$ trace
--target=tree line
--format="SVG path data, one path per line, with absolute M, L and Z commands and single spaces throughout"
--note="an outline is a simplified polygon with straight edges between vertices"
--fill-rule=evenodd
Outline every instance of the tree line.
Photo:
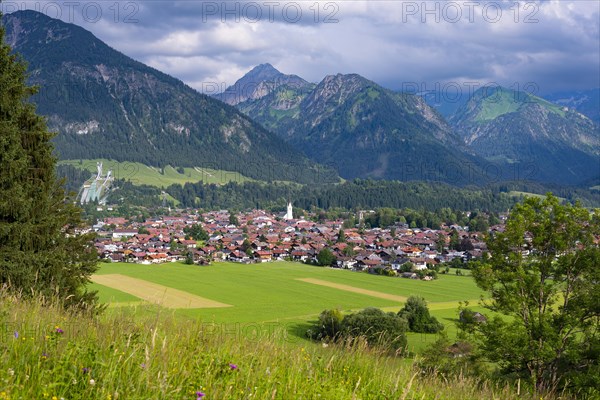
M 357 179 L 336 185 L 298 185 L 279 183 L 246 182 L 242 183 L 231 182 L 224 185 L 205 184 L 201 182 L 169 186 L 165 191 L 178 200 L 183 207 L 206 208 L 250 209 L 254 208 L 269 209 L 284 208 L 288 200 L 292 201 L 294 206 L 306 210 L 316 208 L 326 210 L 334 208 L 351 209 L 371 209 L 385 207 L 400 209 L 405 208 L 433 210 L 444 208 L 459 210 L 482 210 L 498 212 L 508 210 L 516 201 L 505 193 L 483 188 L 458 188 L 441 183 L 364 180 Z

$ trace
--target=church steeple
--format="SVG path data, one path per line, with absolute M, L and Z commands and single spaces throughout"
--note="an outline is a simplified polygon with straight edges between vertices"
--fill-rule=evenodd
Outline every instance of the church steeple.
M 293 217 L 292 203 L 290 202 L 288 202 L 287 209 L 287 211 L 284 217 L 283 216 L 284 220 L 291 220 L 295 219 Z

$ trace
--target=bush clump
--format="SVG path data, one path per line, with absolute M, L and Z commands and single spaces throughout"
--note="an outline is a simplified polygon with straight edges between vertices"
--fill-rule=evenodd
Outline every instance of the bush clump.
M 407 343 L 406 333 L 408 325 L 405 319 L 394 313 L 386 313 L 376 308 L 367 308 L 361 311 L 343 316 L 338 309 L 325 310 L 321 313 L 317 322 L 307 332 L 307 336 L 314 340 L 329 341 L 364 339 L 369 346 L 386 349 L 396 353 L 402 352 Z
M 430 315 L 426 302 L 423 297 L 415 296 L 408 297 L 408 299 L 403 309 L 399 311 L 398 316 L 407 320 L 410 331 L 420 333 L 437 333 L 443 330 L 443 325 L 434 317 Z

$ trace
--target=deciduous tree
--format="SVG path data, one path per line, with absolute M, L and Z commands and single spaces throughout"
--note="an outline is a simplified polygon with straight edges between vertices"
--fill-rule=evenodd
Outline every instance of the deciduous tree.
M 336 258 L 329 248 L 323 248 L 317 255 L 317 261 L 319 265 L 323 266 L 327 266 L 331 265 L 335 262 Z
M 527 379 L 540 392 L 554 391 L 568 386 L 582 397 L 586 394 L 599 395 L 600 379 L 599 355 L 600 351 L 600 291 L 597 286 L 600 281 L 600 250 L 598 246 L 600 235 L 600 212 L 593 213 L 578 205 L 562 205 L 557 198 L 549 194 L 543 199 L 531 197 L 513 208 L 507 221 L 505 232 L 493 235 L 487 243 L 492 258 L 475 266 L 473 273 L 478 286 L 489 292 L 491 299 L 486 302 L 486 307 L 501 315 L 478 326 L 478 340 L 485 356 L 508 375 Z
M 425 301 L 424 298 L 417 296 L 409 296 L 405 305 L 398 313 L 398 315 L 407 320 L 410 331 L 422 333 L 436 333 L 444 329 L 443 325 L 434 317 L 430 315 L 429 310 Z

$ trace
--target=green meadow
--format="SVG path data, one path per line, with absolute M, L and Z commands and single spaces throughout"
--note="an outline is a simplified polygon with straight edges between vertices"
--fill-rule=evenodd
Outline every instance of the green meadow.
M 193 183 L 201 181 L 208 184 L 224 184 L 230 182 L 236 182 L 240 183 L 253 180 L 237 172 L 210 169 L 201 167 L 185 168 L 183 174 L 177 171 L 177 169 L 171 166 L 167 166 L 163 168 L 152 167 L 136 162 L 120 162 L 112 160 L 102 159 L 94 159 L 90 160 L 61 160 L 58 165 L 70 165 L 76 168 L 89 171 L 95 175 L 97 172 L 97 162 L 102 162 L 104 174 L 110 169 L 113 175 L 118 179 L 124 179 L 130 181 L 136 185 L 147 185 L 165 188 L 173 184 L 178 184 L 182 185 L 189 182 Z
M 396 301 L 300 281 L 299 279 L 309 278 L 392 295 L 407 297 L 413 295 L 423 296 L 428 303 L 432 314 L 444 324 L 450 337 L 456 332 L 454 325 L 459 302 L 467 300 L 474 307 L 482 294 L 470 276 L 440 275 L 438 280 L 426 281 L 387 277 L 288 262 L 274 262 L 272 263 L 243 265 L 231 263 L 214 263 L 210 266 L 192 266 L 176 263 L 149 265 L 122 263 L 102 264 L 98 274 L 119 274 L 187 292 L 194 295 L 231 305 L 225 308 L 204 308 L 178 309 L 173 312 L 181 317 L 228 326 L 239 324 L 243 326 L 264 325 L 283 327 L 300 338 L 309 325 L 324 309 L 337 308 L 345 312 L 356 311 L 368 307 L 378 307 L 388 311 L 399 311 L 403 304 Z M 126 293 L 94 283 L 89 288 L 99 291 L 101 301 L 109 304 L 109 308 L 140 307 L 140 299 Z M 409 335 L 409 348 L 418 350 L 435 339 L 435 335 Z M 138 312 L 148 312 L 151 308 L 141 306 Z
M 510 191 L 507 193 L 511 196 L 518 197 L 524 196 L 522 197 L 535 197 L 540 199 L 544 199 L 545 195 L 538 194 L 534 193 L 519 191 Z M 561 201 L 565 202 L 567 200 L 566 199 L 562 197 L 558 197 Z

